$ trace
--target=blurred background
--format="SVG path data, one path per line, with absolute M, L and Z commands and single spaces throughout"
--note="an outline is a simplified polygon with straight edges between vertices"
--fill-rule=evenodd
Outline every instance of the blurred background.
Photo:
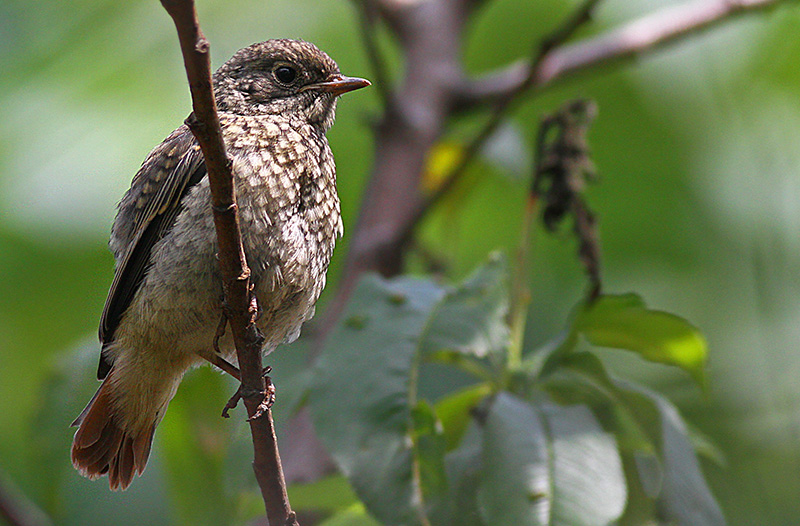
M 800 523 L 800 206 L 800 8 L 792 2 L 773 11 L 738 18 L 637 61 L 580 75 L 524 104 L 502 128 L 460 186 L 420 228 L 421 244 L 444 262 L 448 278 L 461 279 L 494 249 L 511 250 L 517 239 L 539 118 L 573 97 L 592 97 L 601 110 L 589 137 L 601 179 L 588 195 L 600 221 L 606 292 L 639 292 L 650 306 L 679 314 L 699 327 L 710 341 L 710 390 L 704 395 L 685 375 L 612 350 L 605 355 L 616 372 L 639 379 L 677 403 L 692 426 L 710 438 L 725 456 L 722 464 L 703 459 L 706 476 L 731 525 L 795 525 Z M 114 264 L 105 246 L 117 203 L 147 153 L 184 120 L 191 106 L 173 24 L 157 1 L 76 0 L 69 2 L 3 0 L 0 9 L 0 273 L 0 481 L 13 492 L 26 496 L 58 524 L 221 524 L 250 519 L 260 509 L 248 466 L 251 446 L 242 417 L 221 421 L 218 414 L 234 385 L 209 369 L 193 371 L 182 386 L 157 434 L 151 466 L 127 493 L 109 493 L 106 483 L 83 480 L 69 465 L 70 424 L 96 387 L 97 325 Z M 239 48 L 271 37 L 308 39 L 329 53 L 346 74 L 369 77 L 371 73 L 360 38 L 356 12 L 350 1 L 198 1 L 198 11 L 216 67 Z M 498 0 L 485 3 L 471 26 L 465 52 L 469 71 L 482 72 L 528 55 L 537 40 L 575 6 L 575 2 Z M 543 342 L 559 330 L 585 287 L 573 241 L 566 230 L 563 235 L 537 237 L 531 274 L 533 302 L 527 338 Z M 342 100 L 329 138 L 336 156 L 346 233 L 355 223 L 359 200 L 371 163 L 371 124 L 382 110 L 375 90 L 362 90 Z M 301 392 L 307 368 L 302 341 L 296 350 L 281 350 L 270 357 L 279 391 L 278 426 L 282 429 Z M 599 32 L 666 4 L 654 0 L 606 0 L 587 33 Z M 464 118 L 448 129 L 442 143 L 458 149 L 481 122 L 477 117 Z M 326 296 L 334 290 L 347 247 L 347 234 L 336 252 Z M 387 35 L 380 35 L 394 78 L 402 76 L 402 65 Z

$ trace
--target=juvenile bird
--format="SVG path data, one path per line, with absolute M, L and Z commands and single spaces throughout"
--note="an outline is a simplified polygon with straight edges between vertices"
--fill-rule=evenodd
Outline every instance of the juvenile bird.
M 99 332 L 102 348 L 97 377 L 104 382 L 73 425 L 77 425 L 70 457 L 80 473 L 92 479 L 108 474 L 111 489 L 125 489 L 146 466 L 155 430 L 187 369 L 205 361 L 236 360 L 231 337 L 221 338 L 218 357 L 212 345 L 222 313 L 222 291 L 208 179 L 202 152 L 187 126 L 179 127 L 148 155 L 119 205 L 109 244 L 116 261 L 115 274 L 102 315 Z M 292 40 L 269 40 L 240 50 L 212 76 L 226 150 L 232 164 L 244 248 L 260 310 L 257 324 L 264 337 L 265 354 L 282 342 L 297 339 L 302 323 L 310 318 L 323 287 L 335 240 L 343 231 L 334 162 L 325 134 L 333 123 L 338 95 L 370 85 L 367 80 L 342 76 L 334 60 L 310 43 Z

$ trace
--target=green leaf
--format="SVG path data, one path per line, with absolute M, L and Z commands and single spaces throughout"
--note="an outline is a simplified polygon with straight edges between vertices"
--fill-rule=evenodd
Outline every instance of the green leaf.
M 232 392 L 226 378 L 209 368 L 200 368 L 185 377 L 176 396 L 170 404 L 166 417 L 160 425 L 156 435 L 161 444 L 170 493 L 173 497 L 179 514 L 179 524 L 232 524 L 237 508 L 234 504 L 233 494 L 228 489 L 225 476 L 225 459 L 232 441 L 230 425 L 225 425 L 220 416 L 220 405 Z
M 557 401 L 563 404 L 584 404 L 590 407 L 605 429 L 614 433 L 617 439 L 620 450 L 637 454 L 641 456 L 655 456 L 656 448 L 652 439 L 636 418 L 635 414 L 628 408 L 623 397 L 619 396 L 617 386 L 609 376 L 602 362 L 593 354 L 585 352 L 567 354 L 561 362 L 561 367 L 544 379 L 542 386 Z
M 365 278 L 355 290 L 341 322 L 331 334 L 319 360 L 309 397 L 313 418 L 320 437 L 371 513 L 386 524 L 410 524 L 428 521 L 427 514 L 436 507 L 447 486 L 444 457 L 447 443 L 437 416 L 430 406 L 418 400 L 417 388 L 420 366 L 435 354 L 461 357 L 466 368 L 482 378 L 492 376 L 482 358 L 500 352 L 508 338 L 504 320 L 507 309 L 505 286 L 505 261 L 496 255 L 463 284 L 447 289 L 428 281 L 405 278 L 386 280 L 373 276 Z
M 538 412 L 526 402 L 510 394 L 503 392 L 497 395 L 490 408 L 484 430 L 482 475 L 478 490 L 478 504 L 484 523 L 494 525 L 536 526 L 549 524 L 552 508 L 553 494 L 546 432 Z
M 445 294 L 442 288 L 428 281 L 402 278 L 389 281 L 369 275 L 358 285 L 342 318 L 343 322 L 331 334 L 318 362 L 309 398 L 312 415 L 319 436 L 370 512 L 385 524 L 416 524 L 424 513 L 426 504 L 415 474 L 415 430 L 419 441 L 419 430 L 413 427 L 411 410 L 416 404 L 416 370 L 419 364 L 418 340 L 429 320 L 431 313 Z M 347 320 L 360 319 L 355 325 Z
M 725 521 L 722 512 L 710 491 L 703 476 L 695 453 L 687 434 L 686 428 L 676 408 L 660 396 L 656 401 L 661 414 L 663 449 L 663 462 L 665 469 L 665 478 L 662 502 L 666 516 L 681 525 L 692 526 L 725 526 Z
M 362 503 L 355 503 L 344 510 L 319 523 L 319 526 L 381 526 L 378 522 L 367 514 L 366 510 Z
M 294 484 L 288 487 L 289 499 L 295 512 L 305 510 L 318 511 L 323 510 L 331 512 L 342 511 L 349 508 L 358 501 L 349 483 L 345 477 L 340 475 L 334 475 L 304 484 Z
M 626 500 L 626 484 L 620 457 L 613 437 L 602 430 L 589 409 L 584 406 L 564 407 L 549 403 L 528 403 L 508 393 L 500 393 L 490 408 L 484 431 L 483 474 L 478 491 L 478 501 L 485 524 L 517 526 L 560 525 L 566 526 L 603 525 L 611 523 L 622 515 Z
M 724 526 L 726 522 L 719 506 L 710 491 L 703 476 L 685 424 L 674 406 L 668 401 L 659 395 L 640 387 L 618 382 L 620 393 L 627 397 L 630 405 L 638 408 L 645 418 L 652 421 L 648 427 L 658 435 L 659 451 L 664 474 L 662 488 L 657 500 L 658 508 L 663 519 L 681 526 Z
M 444 460 L 446 444 L 441 423 L 438 419 L 433 407 L 424 400 L 419 400 L 412 411 L 413 433 L 413 439 L 417 459 L 416 468 L 419 474 L 419 480 L 423 495 L 434 497 L 441 496 L 447 489 L 447 483 Z
M 575 329 L 586 337 L 594 345 L 630 350 L 637 353 L 649 361 L 677 366 L 688 372 L 701 386 L 705 389 L 705 367 L 707 356 L 707 344 L 699 330 L 682 318 L 665 312 L 647 309 L 641 299 L 633 294 L 615 296 L 602 296 L 589 306 L 580 311 L 575 320 Z
M 436 413 L 440 420 L 443 428 L 447 452 L 455 449 L 459 444 L 467 427 L 472 420 L 471 412 L 473 408 L 491 392 L 491 385 L 487 383 L 480 383 L 455 392 L 439 401 L 435 407 Z
M 445 456 L 446 469 L 449 486 L 448 497 L 440 501 L 438 506 L 434 509 L 432 524 L 444 526 L 485 526 L 481 519 L 477 501 L 477 493 L 481 476 L 483 433 L 482 429 L 474 419 L 469 424 L 458 447 Z
M 561 406 L 545 403 L 543 414 L 548 426 L 551 442 L 553 489 L 554 494 L 551 524 L 560 526 L 607 525 L 620 517 L 625 509 L 627 494 L 626 482 L 619 453 L 613 436 L 604 432 L 587 406 Z
M 507 265 L 504 257 L 498 253 L 494 253 L 486 264 L 473 273 L 465 282 L 447 292 L 431 320 L 420 343 L 422 353 L 427 356 L 440 351 L 449 351 L 481 358 L 503 350 L 508 341 L 508 330 L 505 321 L 508 310 L 507 277 Z

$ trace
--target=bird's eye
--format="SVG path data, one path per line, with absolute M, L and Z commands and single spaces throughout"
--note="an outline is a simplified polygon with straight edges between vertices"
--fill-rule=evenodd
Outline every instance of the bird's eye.
M 281 65 L 274 69 L 273 73 L 276 79 L 282 84 L 289 85 L 293 83 L 297 77 L 297 72 L 294 68 L 285 65 Z

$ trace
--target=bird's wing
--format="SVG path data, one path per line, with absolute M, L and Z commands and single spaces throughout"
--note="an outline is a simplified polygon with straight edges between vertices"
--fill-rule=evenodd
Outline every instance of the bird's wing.
M 181 201 L 191 188 L 200 182 L 207 172 L 203 157 L 195 139 L 187 127 L 182 125 L 150 153 L 132 182 L 131 187 L 120 203 L 119 210 L 112 232 L 111 247 L 117 259 L 115 274 L 102 314 L 99 331 L 100 340 L 103 348 L 98 369 L 98 379 L 105 378 L 112 365 L 106 349 L 114 341 L 114 334 L 122 317 L 140 286 L 150 264 L 152 248 L 169 231 L 182 208 Z

